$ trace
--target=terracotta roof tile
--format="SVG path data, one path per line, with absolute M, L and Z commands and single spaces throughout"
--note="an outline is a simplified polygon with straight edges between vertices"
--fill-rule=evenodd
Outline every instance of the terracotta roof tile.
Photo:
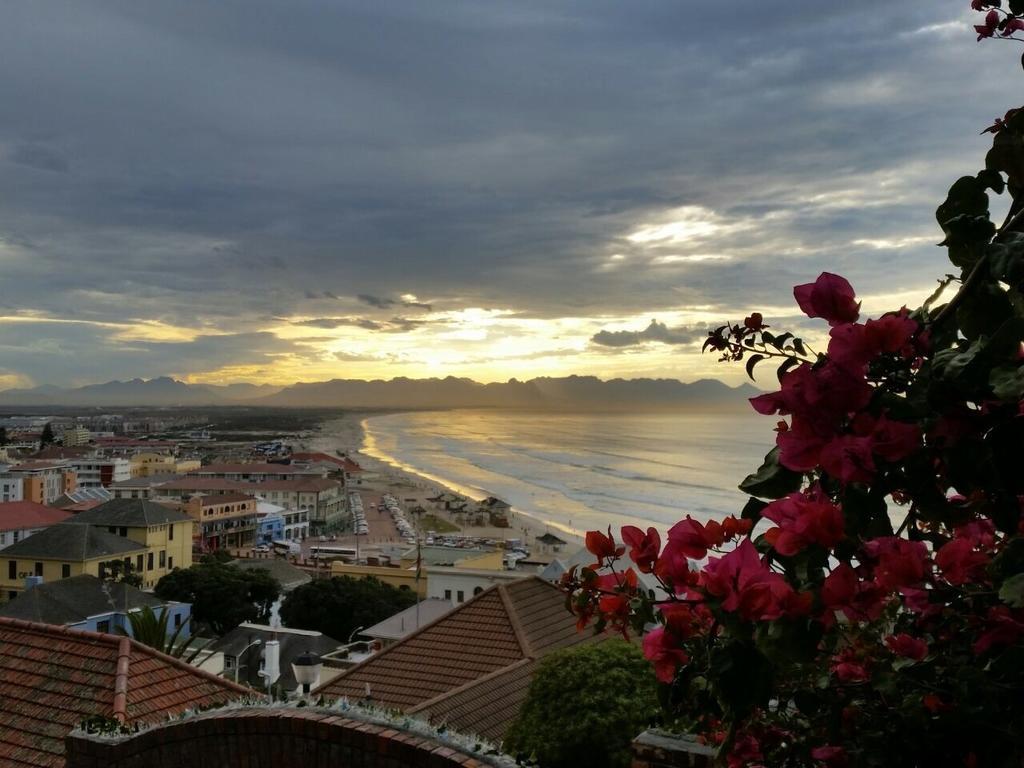
M 62 521 L 70 517 L 70 512 L 50 507 L 30 501 L 0 502 L 0 530 L 17 530 L 48 526 Z
M 574 618 L 565 610 L 563 594 L 553 585 L 535 577 L 495 586 L 326 684 L 316 692 L 328 696 L 364 699 L 368 684 L 374 702 L 448 722 L 455 729 L 500 741 L 523 700 L 538 659 L 556 649 L 603 638 L 576 631 Z
M 126 722 L 152 722 L 197 706 L 222 703 L 247 694 L 248 690 L 125 638 L 0 617 L 0 729 L 0 765 L 64 766 L 64 737 L 84 719 L 93 716 L 115 717 L 115 695 L 119 656 L 125 656 L 128 665 L 122 670 L 126 693 L 125 712 Z

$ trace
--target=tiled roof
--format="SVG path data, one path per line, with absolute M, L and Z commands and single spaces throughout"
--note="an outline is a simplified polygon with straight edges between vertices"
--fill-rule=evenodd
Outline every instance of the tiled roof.
M 231 560 L 230 564 L 247 571 L 260 569 L 265 570 L 279 583 L 284 591 L 288 591 L 311 581 L 312 577 L 306 572 L 277 557 L 263 559 L 259 558 Z
M 76 522 L 87 523 L 91 525 L 137 527 L 188 521 L 192 519 L 185 513 L 156 502 L 142 499 L 117 498 L 106 502 L 92 509 L 79 513 L 75 518 Z
M 523 700 L 537 660 L 553 650 L 602 639 L 576 630 L 574 617 L 565 609 L 564 594 L 552 585 L 535 577 L 493 587 L 324 685 L 316 692 L 330 697 L 365 698 L 368 685 L 373 702 L 449 723 L 454 729 L 500 741 Z
M 119 719 L 126 723 L 157 722 L 187 709 L 220 704 L 249 694 L 248 690 L 142 645 L 128 638 L 74 630 L 14 619 L 0 618 L 0 757 L 2 766 L 64 766 L 64 737 L 84 719 L 95 716 Z
M 217 495 L 210 495 L 201 497 L 201 505 L 215 505 L 238 502 L 249 501 L 255 501 L 255 497 L 250 494 L 238 493 L 228 493 Z
M 338 481 L 316 477 L 300 478 L 288 480 L 269 480 L 248 484 L 259 492 L 270 490 L 317 493 L 336 488 L 340 488 L 342 484 Z
M 81 523 L 75 517 L 70 520 L 53 525 L 1 550 L 0 557 L 16 559 L 27 558 L 58 559 L 70 562 L 79 562 L 104 556 L 119 556 L 146 551 L 146 546 L 126 538 L 112 534 L 93 525 Z
M 242 492 L 253 487 L 253 484 L 219 478 L 203 477 L 177 477 L 163 482 L 159 482 L 154 486 L 156 490 L 211 491 L 235 491 Z
M 206 465 L 194 470 L 189 470 L 188 475 L 197 476 L 223 474 L 260 474 L 271 475 L 320 474 L 315 470 L 304 467 L 287 464 L 261 463 L 227 463 Z
M 0 503 L 0 531 L 29 529 L 47 526 L 60 522 L 70 517 L 70 513 L 65 511 L 29 501 L 17 501 Z
M 165 601 L 122 582 L 108 582 L 86 574 L 35 586 L 26 590 L 0 607 L 0 617 L 15 618 L 58 625 L 81 622 L 88 617 L 116 611 L 123 612 L 147 606 L 154 607 L 163 605 Z

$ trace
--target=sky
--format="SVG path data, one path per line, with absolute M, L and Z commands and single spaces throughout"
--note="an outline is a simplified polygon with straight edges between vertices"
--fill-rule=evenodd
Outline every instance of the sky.
M 1013 104 L 1021 75 L 1017 43 L 975 40 L 967 0 L 858 1 L 738 0 L 729 5 L 681 0 L 433 0 L 429 2 L 285 0 L 50 0 L 3 4 L 0 17 L 0 388 L 171 375 L 190 382 L 279 384 L 335 378 L 468 376 L 484 382 L 547 375 L 743 379 L 743 371 L 699 352 L 708 328 L 760 310 L 770 324 L 820 339 L 822 327 L 799 318 L 791 288 L 827 270 L 848 276 L 869 314 L 920 302 L 948 270 L 932 212 L 956 177 L 979 170 L 989 140 L 978 132 Z

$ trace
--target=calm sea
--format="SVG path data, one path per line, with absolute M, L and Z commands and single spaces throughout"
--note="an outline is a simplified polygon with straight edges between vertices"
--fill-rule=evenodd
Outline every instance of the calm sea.
M 746 498 L 736 487 L 745 475 L 755 470 L 774 443 L 774 420 L 755 415 L 551 415 L 467 410 L 394 414 L 367 419 L 364 452 L 435 479 L 472 497 L 495 495 L 508 501 L 516 510 L 546 522 L 554 528 L 578 534 L 626 523 L 655 526 L 663 531 L 687 514 L 703 520 L 739 512 Z

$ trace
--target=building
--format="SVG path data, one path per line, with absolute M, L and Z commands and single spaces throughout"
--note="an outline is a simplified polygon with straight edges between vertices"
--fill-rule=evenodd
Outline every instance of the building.
M 287 695 L 294 693 L 298 687 L 291 666 L 297 657 L 308 652 L 321 656 L 335 651 L 342 647 L 341 642 L 319 632 L 247 623 L 243 623 L 219 639 L 211 647 L 212 651 L 224 653 L 224 676 L 229 679 L 248 684 L 257 690 L 267 690 L 267 680 L 259 674 L 265 671 L 268 654 L 277 658 L 272 660 L 271 667 L 279 670 L 279 676 L 273 683 L 274 691 Z M 320 684 L 332 678 L 342 671 L 325 666 L 321 674 Z
M 522 703 L 539 660 L 554 650 L 602 640 L 607 636 L 577 632 L 575 619 L 565 608 L 565 594 L 552 585 L 535 577 L 492 587 L 316 689 L 313 696 L 369 701 L 378 706 L 445 723 L 455 730 L 471 733 L 500 742 Z
M 247 689 L 160 653 L 127 637 L 83 631 L 9 618 L 0 618 L 0 724 L 0 766 L 62 768 L 65 764 L 65 737 L 86 719 L 100 718 L 130 726 L 165 722 L 171 717 L 189 711 L 217 706 L 251 694 Z
M 87 524 L 112 534 L 132 540 L 144 548 L 144 556 L 136 555 L 133 565 L 143 578 L 143 587 L 152 588 L 161 577 L 177 567 L 187 568 L 192 565 L 192 537 L 193 519 L 182 511 L 151 501 L 135 499 L 114 499 L 89 510 L 78 513 L 74 519 L 76 523 Z
M 78 486 L 85 488 L 108 487 L 115 483 L 126 481 L 131 478 L 131 464 L 127 459 L 114 457 L 108 458 L 96 457 L 66 459 L 67 463 L 76 473 Z
M 284 541 L 285 518 L 282 513 L 283 509 L 265 502 L 257 503 L 258 510 L 258 527 L 256 540 L 257 544 L 271 545 L 273 541 Z M 263 509 L 264 505 L 271 509 Z
M 112 574 L 113 569 L 144 562 L 148 549 L 140 543 L 71 518 L 72 519 L 48 527 L 17 543 L 0 550 L 0 594 L 11 600 L 26 588 L 26 581 L 41 577 L 44 584 L 83 574 L 89 574 L 103 579 Z
M 90 509 L 112 499 L 113 495 L 108 488 L 100 487 L 96 488 L 78 488 L 59 497 L 48 506 L 76 513 Z
M 340 577 L 345 576 L 359 579 L 372 577 L 382 582 L 400 589 L 407 589 L 417 593 L 423 598 L 427 595 L 429 586 L 427 574 L 421 571 L 419 576 L 415 567 L 409 568 L 397 566 L 352 564 L 337 560 L 331 563 L 331 569 L 330 573 L 332 577 Z
M 322 478 L 310 478 L 306 479 L 273 480 L 256 483 L 255 492 L 265 500 L 291 509 L 307 511 L 310 532 L 320 531 L 341 521 L 347 514 L 344 487 L 341 481 Z
M 62 443 L 64 447 L 75 447 L 85 445 L 89 443 L 91 436 L 90 431 L 81 425 L 69 425 L 63 430 L 62 437 Z
M 202 552 L 211 552 L 221 549 L 253 547 L 257 542 L 257 533 L 260 524 L 257 509 L 257 500 L 249 495 L 235 493 L 229 494 L 204 496 L 196 495 L 183 502 L 182 509 L 196 522 L 193 532 L 194 543 Z
M 71 516 L 70 512 L 27 501 L 0 502 L 0 551 L 50 526 L 63 521 Z
M 245 570 L 266 570 L 281 586 L 282 593 L 287 593 L 298 587 L 310 582 L 312 578 L 308 572 L 295 566 L 280 558 L 273 557 L 265 558 L 243 558 L 230 561 L 232 566 Z
M 15 476 L 5 476 L 0 473 L 0 501 L 7 502 L 19 501 L 23 499 L 23 478 Z
M 140 452 L 130 457 L 131 468 L 131 477 L 144 477 L 181 475 L 199 468 L 202 463 L 197 459 L 179 459 L 170 453 Z
M 129 614 L 147 607 L 159 615 L 168 612 L 168 637 L 188 638 L 191 618 L 191 605 L 187 603 L 166 602 L 123 582 L 108 582 L 91 575 L 83 574 L 51 583 L 36 584 L 0 607 L 0 616 L 69 627 L 75 629 L 108 633 L 122 631 L 131 636 L 132 631 Z
M 60 496 L 77 488 L 77 479 L 74 470 L 64 461 L 44 461 L 29 461 L 3 468 L 0 472 L 0 478 L 17 479 L 21 481 L 21 499 L 42 504 L 49 504 Z
M 211 479 L 216 478 L 249 483 L 258 483 L 271 480 L 301 480 L 326 477 L 327 470 L 301 465 L 266 463 L 234 463 L 212 464 L 188 471 L 188 476 Z

